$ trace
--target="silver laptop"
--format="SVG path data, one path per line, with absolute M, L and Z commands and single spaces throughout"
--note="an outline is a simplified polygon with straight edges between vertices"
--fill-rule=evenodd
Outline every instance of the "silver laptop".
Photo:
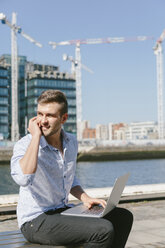
M 129 173 L 126 174 L 117 178 L 114 185 L 109 197 L 107 201 L 107 204 L 105 208 L 101 207 L 103 206 L 97 205 L 94 206 L 90 209 L 89 209 L 85 206 L 82 204 L 77 205 L 74 207 L 70 208 L 66 210 L 61 213 L 63 215 L 79 216 L 86 217 L 96 217 L 98 218 L 103 217 L 116 207 L 119 201 L 125 186 L 129 176 Z

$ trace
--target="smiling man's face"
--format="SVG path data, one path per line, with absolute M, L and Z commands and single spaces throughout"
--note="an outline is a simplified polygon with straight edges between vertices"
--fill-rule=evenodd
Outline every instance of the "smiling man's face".
M 66 113 L 62 115 L 61 114 L 61 106 L 59 103 L 53 102 L 54 103 L 38 104 L 37 113 L 37 121 L 41 129 L 44 136 L 47 137 L 51 136 L 61 131 L 61 128 L 62 126 L 66 121 L 68 117 L 68 114 Z

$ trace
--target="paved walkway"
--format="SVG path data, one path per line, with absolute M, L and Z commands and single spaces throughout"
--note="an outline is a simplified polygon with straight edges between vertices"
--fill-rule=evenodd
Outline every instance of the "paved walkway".
M 131 234 L 130 235 L 127 243 L 126 248 L 165 248 L 165 200 L 162 200 L 158 201 L 151 201 L 147 202 L 132 203 L 120 204 L 119 206 L 128 208 L 133 214 L 134 216 L 134 222 Z M 9 215 L 7 216 L 0 216 L 0 232 L 6 231 L 10 231 L 18 229 L 17 224 L 16 216 L 14 215 Z
M 165 200 L 160 200 L 162 201 L 156 201 L 146 202 L 127 204 L 121 204 L 131 210 L 134 216 L 134 222 L 131 234 L 130 234 L 126 247 L 129 248 L 142 248 L 140 247 L 149 248 L 165 248 Z

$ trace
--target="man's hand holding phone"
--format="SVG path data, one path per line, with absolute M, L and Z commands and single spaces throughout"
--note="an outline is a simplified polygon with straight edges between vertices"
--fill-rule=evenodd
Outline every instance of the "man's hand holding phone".
M 41 137 L 42 135 L 42 131 L 40 127 L 41 127 L 41 125 L 39 121 L 38 123 L 37 117 L 38 116 L 31 118 L 29 121 L 28 131 L 29 131 L 32 136 L 36 136 L 34 135 L 39 136 Z

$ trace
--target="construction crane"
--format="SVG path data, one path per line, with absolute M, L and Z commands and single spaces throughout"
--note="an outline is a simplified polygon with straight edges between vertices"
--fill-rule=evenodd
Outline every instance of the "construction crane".
M 13 141 L 17 141 L 19 138 L 19 134 L 18 115 L 18 68 L 17 41 L 17 33 L 21 34 L 24 38 L 35 44 L 36 46 L 41 47 L 42 47 L 42 45 L 31 37 L 22 31 L 21 27 L 17 26 L 16 23 L 16 14 L 14 11 L 12 14 L 12 20 L 11 24 L 7 19 L 6 16 L 2 13 L 0 13 L 0 19 L 2 22 L 2 24 L 4 24 L 8 25 L 11 29 L 11 68 L 12 88 L 12 117 L 11 136 L 11 140 Z
M 82 100 L 81 90 L 81 60 L 80 45 L 89 44 L 98 44 L 109 43 L 107 44 L 116 43 L 128 42 L 143 41 L 153 39 L 153 37 L 142 36 L 139 36 L 130 38 L 120 37 L 113 37 L 103 38 L 89 39 L 77 40 L 73 40 L 58 42 L 54 42 L 50 41 L 49 43 L 52 47 L 54 50 L 57 46 L 74 45 L 76 46 L 75 51 L 75 60 L 80 62 L 78 64 L 78 65 L 76 68 L 76 90 L 77 108 L 77 129 L 78 139 L 79 141 L 79 136 L 81 140 L 82 133 L 81 135 L 81 130 L 79 130 L 79 127 L 81 127 L 82 117 Z
M 74 74 L 75 74 L 75 69 L 78 65 L 79 62 L 80 64 L 80 61 L 75 60 L 72 56 L 68 56 L 67 54 L 63 54 L 63 60 L 66 61 L 70 61 L 71 63 L 71 73 Z M 95 73 L 93 71 L 83 64 L 81 63 L 81 68 L 91 73 Z
M 158 110 L 158 135 L 159 139 L 164 139 L 164 127 L 163 110 L 163 52 L 162 43 L 165 38 L 165 30 L 164 30 L 159 38 L 156 43 L 155 47 L 153 48 L 154 50 L 154 54 L 156 55 L 156 59 L 157 75 L 157 92 Z
M 79 132 L 77 132 L 77 136 L 78 140 L 81 140 L 82 138 L 82 131 L 83 127 L 82 126 L 82 122 L 80 118 L 82 115 L 82 108 L 81 85 L 81 68 L 91 73 L 93 73 L 93 71 L 83 64 L 79 60 L 75 60 L 72 56 L 69 56 L 65 54 L 63 54 L 63 60 L 67 61 L 67 60 L 71 62 L 71 73 L 75 75 L 77 84 L 76 85 L 76 105 L 79 106 L 78 112 L 77 125 Z M 78 71 L 77 69 L 78 66 Z

